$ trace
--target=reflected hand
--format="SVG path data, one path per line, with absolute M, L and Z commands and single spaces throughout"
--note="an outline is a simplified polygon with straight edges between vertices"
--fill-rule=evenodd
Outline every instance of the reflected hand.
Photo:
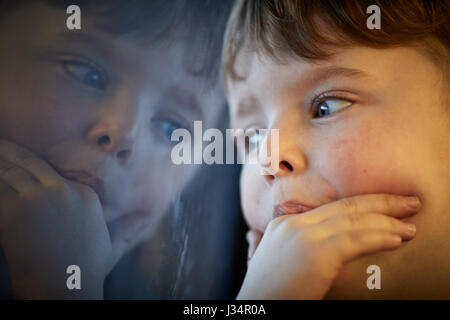
M 0 138 L 0 241 L 10 270 L 14 297 L 27 299 L 40 298 L 83 298 L 103 298 L 103 281 L 111 266 L 111 245 L 108 231 L 104 219 L 100 202 L 96 193 L 88 186 L 64 179 L 46 162 L 27 149 Z M 69 265 L 78 265 L 81 270 L 81 290 L 68 290 L 66 284 L 67 277 L 66 270 Z

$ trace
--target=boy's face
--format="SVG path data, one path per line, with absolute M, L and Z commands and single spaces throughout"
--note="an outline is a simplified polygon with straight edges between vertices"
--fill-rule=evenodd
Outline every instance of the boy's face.
M 240 52 L 234 67 L 238 74 L 246 78 L 242 81 L 228 80 L 229 98 L 233 126 L 239 128 L 279 128 L 279 152 L 280 168 L 275 176 L 262 176 L 258 165 L 245 165 L 241 177 L 241 200 L 245 217 L 250 228 L 263 232 L 273 216 L 275 206 L 289 200 L 295 200 L 315 206 L 353 195 L 380 193 L 419 196 L 422 202 L 422 210 L 410 220 L 418 226 L 416 238 L 395 251 L 381 253 L 358 259 L 346 267 L 330 292 L 329 297 L 382 297 L 409 295 L 429 298 L 448 290 L 450 263 L 448 233 L 450 229 L 449 209 L 450 173 L 450 131 L 448 105 L 442 72 L 426 57 L 414 49 L 403 48 L 378 50 L 362 47 L 354 47 L 340 52 L 330 60 L 314 63 L 287 58 L 287 64 L 279 64 L 250 52 Z M 382 290 L 368 290 L 366 268 L 373 264 L 381 266 Z
M 87 16 L 82 16 L 82 31 L 69 31 L 66 27 L 67 13 L 38 3 L 25 6 L 7 16 L 0 26 L 0 136 L 27 147 L 46 160 L 66 178 L 94 185 L 103 205 L 105 220 L 112 234 L 124 243 L 124 250 L 132 245 L 149 230 L 168 207 L 171 199 L 193 175 L 193 167 L 175 166 L 169 158 L 173 144 L 170 140 L 171 132 L 179 127 L 190 128 L 195 120 L 204 120 L 204 128 L 212 123 L 224 100 L 218 87 L 206 92 L 201 78 L 188 70 L 187 47 L 199 44 L 176 40 L 170 45 L 154 45 L 146 47 L 139 44 L 139 39 L 114 36 L 99 31 Z

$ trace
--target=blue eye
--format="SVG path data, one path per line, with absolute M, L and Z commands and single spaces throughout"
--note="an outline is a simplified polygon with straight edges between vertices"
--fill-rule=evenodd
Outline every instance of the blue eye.
M 94 67 L 84 63 L 76 62 L 64 62 L 64 67 L 74 78 L 88 86 L 89 86 L 98 90 L 104 90 L 106 87 L 106 81 L 101 71 Z
M 171 141 L 171 137 L 173 132 L 177 129 L 184 128 L 182 125 L 175 121 L 168 119 L 156 119 L 158 120 L 153 120 L 157 127 L 166 138 L 170 141 Z
M 320 118 L 335 113 L 344 109 L 352 105 L 354 103 L 353 102 L 345 99 L 333 98 L 331 99 L 323 100 L 319 103 L 317 105 L 314 112 L 314 117 Z

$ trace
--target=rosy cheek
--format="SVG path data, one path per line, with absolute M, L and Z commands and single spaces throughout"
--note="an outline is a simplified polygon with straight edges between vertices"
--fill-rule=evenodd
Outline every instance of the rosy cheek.
M 411 183 L 407 173 L 403 167 L 400 159 L 396 158 L 395 146 L 392 145 L 394 142 L 382 134 L 373 134 L 366 135 L 364 134 L 342 138 L 334 142 L 328 149 L 326 156 L 328 160 L 328 165 L 323 165 L 324 169 L 322 173 L 327 179 L 336 189 L 339 198 L 344 197 L 361 194 L 378 193 L 389 193 L 405 195 L 414 194 L 414 188 Z

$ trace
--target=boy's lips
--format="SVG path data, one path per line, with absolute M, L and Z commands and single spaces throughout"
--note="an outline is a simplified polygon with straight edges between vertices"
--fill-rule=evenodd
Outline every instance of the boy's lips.
M 318 207 L 316 206 L 304 203 L 299 201 L 293 200 L 289 200 L 279 204 L 275 205 L 273 210 L 272 219 L 274 219 L 282 215 L 297 214 L 303 213 Z
M 106 192 L 105 190 L 104 181 L 101 179 L 92 175 L 92 174 L 87 171 L 83 170 L 62 170 L 58 172 L 65 178 L 69 180 L 75 181 L 88 186 L 92 188 L 97 194 L 103 207 L 105 204 L 105 196 Z

